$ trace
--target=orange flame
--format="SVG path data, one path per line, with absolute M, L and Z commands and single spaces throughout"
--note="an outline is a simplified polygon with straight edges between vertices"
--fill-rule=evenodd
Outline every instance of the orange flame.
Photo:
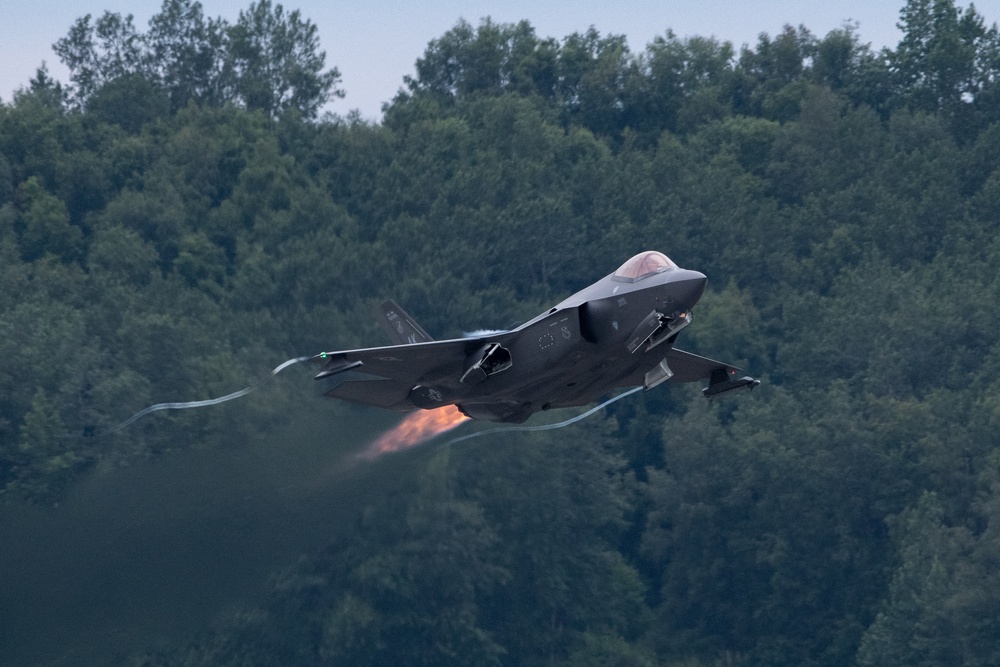
M 452 404 L 435 410 L 418 410 L 410 414 L 398 425 L 381 436 L 370 445 L 361 456 L 371 459 L 386 453 L 394 452 L 409 448 L 456 427 L 469 419 Z

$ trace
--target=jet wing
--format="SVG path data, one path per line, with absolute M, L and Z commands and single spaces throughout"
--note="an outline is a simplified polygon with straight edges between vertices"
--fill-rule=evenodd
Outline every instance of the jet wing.
M 748 377 L 737 378 L 737 374 L 742 370 L 734 366 L 677 349 L 673 348 L 666 351 L 660 366 L 648 371 L 644 368 L 637 368 L 617 381 L 615 386 L 624 387 L 645 386 L 649 389 L 664 381 L 672 383 L 683 383 L 696 382 L 703 379 L 709 379 L 709 385 L 704 391 L 706 396 L 710 397 L 723 392 L 751 385 L 755 388 L 760 382 Z M 660 370 L 664 362 L 668 368 Z
M 692 382 L 702 379 L 709 379 L 709 385 L 703 389 L 703 395 L 710 399 L 723 393 L 740 389 L 746 389 L 751 390 L 760 384 L 760 381 L 748 376 L 736 377 L 742 369 L 677 349 L 672 349 L 667 352 L 665 360 L 673 374 L 668 381 L 673 382 Z
M 379 407 L 408 409 L 413 407 L 405 401 L 415 385 L 437 383 L 443 380 L 457 381 L 462 372 L 467 356 L 482 344 L 482 339 L 470 338 L 322 353 L 308 360 L 324 366 L 315 379 L 322 380 L 344 374 L 332 388 L 325 392 L 326 396 Z
M 695 382 L 702 379 L 710 379 L 714 371 L 721 370 L 731 375 L 743 370 L 737 367 L 674 348 L 672 348 L 665 354 L 667 363 L 673 375 L 668 382 L 678 383 Z
M 481 338 L 458 339 L 323 353 L 313 356 L 309 361 L 324 365 L 324 370 L 319 373 L 319 379 L 350 370 L 354 370 L 388 379 L 410 382 L 433 381 L 451 375 L 458 378 L 467 355 L 481 345 Z

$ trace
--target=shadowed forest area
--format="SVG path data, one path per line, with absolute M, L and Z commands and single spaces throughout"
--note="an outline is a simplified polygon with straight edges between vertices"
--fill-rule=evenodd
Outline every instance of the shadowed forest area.
M 306 373 L 247 397 L 244 412 L 209 409 L 148 417 L 113 435 L 99 436 L 148 404 L 221 396 L 250 383 L 290 356 L 383 343 L 369 309 L 394 297 L 436 338 L 523 321 L 606 274 L 638 250 L 657 249 L 711 281 L 678 347 L 741 365 L 765 382 L 756 392 L 707 404 L 696 387 L 667 385 L 617 404 L 580 428 L 495 436 L 468 447 L 429 444 L 387 492 L 349 509 L 322 547 L 272 575 L 264 600 L 230 612 L 185 640 L 121 658 L 125 665 L 353 665 L 888 666 L 1000 664 L 1000 277 L 1000 33 L 973 10 L 946 0 L 910 0 L 899 12 L 903 38 L 895 48 L 874 52 L 854 25 L 819 36 L 791 26 L 748 47 L 667 32 L 638 52 L 595 29 L 557 39 L 539 36 L 529 24 L 459 23 L 429 45 L 378 124 L 319 113 L 340 91 L 309 20 L 267 0 L 252 3 L 235 24 L 204 16 L 197 1 L 167 0 L 145 33 L 119 14 L 80 18 L 54 48 L 72 76 L 58 83 L 44 69 L 0 111 L 0 489 L 8 502 L 58 503 L 86 471 L 172 456 L 178 448 L 239 448 L 286 432 L 290 414 L 314 389 Z

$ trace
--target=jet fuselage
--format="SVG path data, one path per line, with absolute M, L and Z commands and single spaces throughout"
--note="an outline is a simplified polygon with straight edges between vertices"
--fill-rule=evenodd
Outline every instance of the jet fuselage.
M 691 321 L 691 311 L 704 292 L 707 279 L 700 272 L 682 269 L 660 252 L 649 251 L 633 256 L 615 272 L 576 293 L 540 315 L 510 331 L 488 332 L 461 339 L 435 341 L 397 304 L 388 300 L 377 309 L 382 325 L 398 345 L 323 353 L 311 358 L 325 367 L 315 378 L 327 382 L 326 396 L 392 409 L 434 409 L 453 404 L 471 418 L 520 423 L 536 411 L 589 404 L 615 388 L 637 386 L 649 389 L 663 382 L 692 382 L 709 378 L 706 397 L 760 384 L 751 377 L 735 379 L 737 368 L 673 348 L 678 335 Z

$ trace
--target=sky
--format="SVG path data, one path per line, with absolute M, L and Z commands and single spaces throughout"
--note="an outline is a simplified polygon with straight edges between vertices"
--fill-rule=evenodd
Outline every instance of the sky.
M 379 121 L 382 104 L 391 100 L 430 41 L 444 34 L 462 18 L 476 26 L 484 16 L 506 24 L 528 19 L 539 37 L 562 37 L 594 27 L 602 34 L 626 35 L 632 52 L 641 52 L 650 41 L 670 29 L 679 36 L 713 36 L 738 46 L 756 43 L 759 33 L 777 34 L 785 24 L 803 25 L 820 38 L 848 21 L 858 22 L 860 39 L 876 48 L 896 46 L 901 35 L 896 25 L 904 0 L 721 0 L 710 2 L 691 0 L 575 0 L 423 0 L 419 3 L 382 0 L 271 0 L 289 10 L 297 9 L 317 26 L 328 67 L 338 67 L 346 97 L 333 102 L 327 110 L 343 115 L 357 109 L 365 119 Z M 9 103 L 15 90 L 26 86 L 43 60 L 56 80 L 68 82 L 68 73 L 52 50 L 52 44 L 67 33 L 74 20 L 87 14 L 98 16 L 106 11 L 133 14 L 137 28 L 144 33 L 150 17 L 159 11 L 163 0 L 9 0 L 0 23 L 0 99 Z M 200 0 L 205 15 L 234 21 L 253 0 Z M 974 5 L 989 25 L 1000 21 L 1000 0 L 981 0 Z

